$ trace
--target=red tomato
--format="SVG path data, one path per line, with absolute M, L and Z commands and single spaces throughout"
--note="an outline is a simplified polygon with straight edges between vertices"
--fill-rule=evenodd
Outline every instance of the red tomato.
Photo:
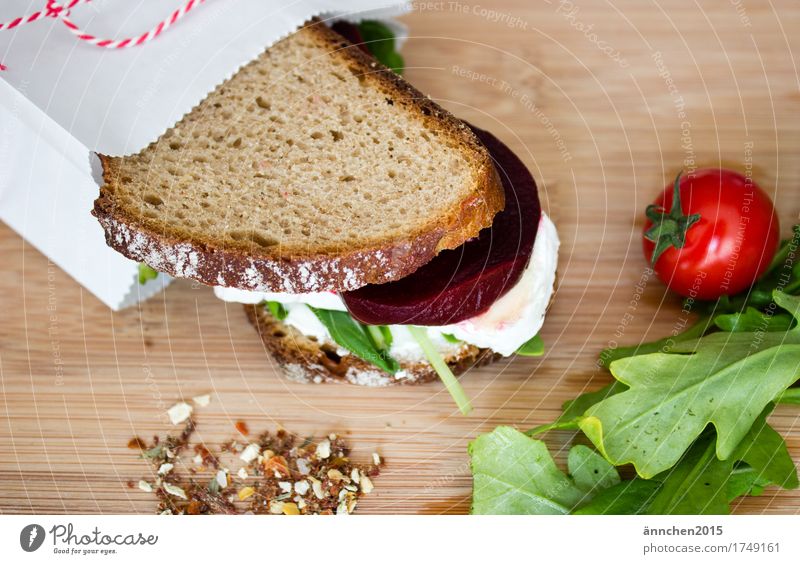
M 672 290 L 686 297 L 708 300 L 739 293 L 749 288 L 765 270 L 774 256 L 779 244 L 779 223 L 770 197 L 754 183 L 737 172 L 721 169 L 703 169 L 680 178 L 680 213 L 673 209 L 673 185 L 667 186 L 654 205 L 648 208 L 648 219 L 644 228 L 644 254 L 651 263 L 656 245 L 647 235 L 664 209 L 666 221 L 661 220 L 662 234 L 650 232 L 650 238 L 667 242 L 672 232 L 678 237 L 657 259 L 654 268 L 657 275 Z M 680 249 L 681 240 L 681 224 L 685 233 L 685 241 Z

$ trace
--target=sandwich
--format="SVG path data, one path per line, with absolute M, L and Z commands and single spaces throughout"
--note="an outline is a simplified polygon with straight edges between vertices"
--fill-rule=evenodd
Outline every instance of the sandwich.
M 107 243 L 119 252 L 158 271 L 212 285 L 218 298 L 241 303 L 265 346 L 290 378 L 308 382 L 344 382 L 374 386 L 419 383 L 441 377 L 463 411 L 470 405 L 454 376 L 503 356 L 541 353 L 540 329 L 553 292 L 559 241 L 554 225 L 541 209 L 535 181 L 519 158 L 492 134 L 459 120 L 359 47 L 317 19 L 275 44 L 220 85 L 173 127 L 138 154 L 122 157 L 100 156 L 104 180 L 92 212 L 104 229 Z

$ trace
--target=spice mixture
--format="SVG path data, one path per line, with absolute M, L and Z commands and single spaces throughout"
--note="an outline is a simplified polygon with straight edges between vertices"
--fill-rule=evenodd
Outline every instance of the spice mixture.
M 150 445 L 138 437 L 129 440 L 128 447 L 139 451 L 153 466 L 154 478 L 129 485 L 157 495 L 159 499 L 158 514 L 350 514 L 355 510 L 359 497 L 373 491 L 373 478 L 379 474 L 383 462 L 377 453 L 373 453 L 371 464 L 358 465 L 350 460 L 348 446 L 342 438 L 332 434 L 321 440 L 301 439 L 283 429 L 260 434 L 256 440 L 248 441 L 249 429 L 246 423 L 238 421 L 235 426 L 238 436 L 221 445 L 216 453 L 204 444 L 191 442 L 196 425 L 191 404 L 181 402 L 167 412 L 173 424 L 184 424 L 183 430 L 176 436 L 168 435 L 164 440 L 155 435 Z M 202 396 L 193 400 L 196 406 L 208 405 L 208 397 Z

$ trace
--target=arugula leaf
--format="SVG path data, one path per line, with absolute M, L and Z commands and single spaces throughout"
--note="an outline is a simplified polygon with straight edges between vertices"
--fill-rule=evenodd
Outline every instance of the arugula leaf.
M 776 403 L 798 405 L 800 405 L 800 387 L 793 387 L 786 390 L 780 395 L 776 399 Z
M 620 483 L 620 477 L 616 469 L 594 450 L 584 445 L 579 444 L 572 447 L 568 454 L 568 466 L 569 472 L 576 486 L 588 494 L 592 495 L 601 490 L 606 489 Z
M 496 513 L 562 513 L 567 505 L 572 504 L 572 514 L 729 514 L 731 500 L 742 495 L 760 495 L 767 486 L 776 485 L 786 488 L 798 487 L 796 469 L 783 440 L 767 423 L 766 418 L 774 406 L 770 405 L 758 417 L 729 460 L 721 460 L 716 457 L 716 436 L 711 428 L 706 428 L 674 467 L 650 479 L 635 478 L 621 482 L 616 469 L 590 448 L 582 445 L 573 446 L 568 457 L 569 478 L 557 469 L 544 443 L 536 439 L 522 440 L 517 431 L 507 427 L 499 427 L 492 433 L 480 437 L 470 445 L 475 486 L 473 497 L 473 512 Z M 573 486 L 584 493 L 578 500 Z M 567 498 L 558 496 L 559 492 L 568 492 Z
M 364 330 L 347 312 L 319 309 L 309 306 L 323 325 L 327 328 L 333 340 L 338 344 L 360 358 L 375 365 L 388 373 L 393 374 L 399 370 L 399 365 L 395 359 L 388 355 L 385 351 L 377 349 L 370 338 Z
M 728 459 L 763 409 L 800 376 L 800 330 L 796 329 L 785 333 L 715 333 L 697 340 L 679 343 L 672 351 L 692 354 L 658 353 L 621 359 L 611 365 L 612 375 L 630 389 L 602 401 L 588 409 L 579 426 L 604 456 L 615 465 L 632 462 L 640 477 L 649 478 L 675 465 L 709 422 L 717 429 L 716 455 L 722 460 Z M 773 299 L 796 317 L 800 314 L 800 299 L 776 292 Z
M 367 325 L 362 323 L 362 326 L 369 336 L 376 347 L 380 350 L 387 351 L 390 349 L 393 339 L 391 332 L 387 326 Z
M 784 439 L 767 423 L 766 418 L 773 410 L 774 404 L 770 403 L 761 413 L 736 449 L 733 459 L 747 464 L 756 475 L 755 482 L 762 481 L 768 485 L 774 485 L 787 489 L 795 489 L 800 485 L 795 465 L 789 453 Z
M 358 24 L 358 28 L 365 45 L 372 55 L 385 66 L 391 69 L 398 74 L 402 74 L 404 67 L 404 62 L 403 58 L 395 49 L 395 36 L 391 29 L 384 23 L 376 20 L 364 20 Z
M 463 389 L 460 383 L 429 338 L 426 328 L 409 325 L 407 327 L 409 332 L 419 345 L 423 351 L 429 362 L 437 373 L 461 412 L 462 414 L 466 415 L 470 413 L 472 409 L 470 400 Z
M 482 435 L 470 443 L 468 450 L 470 455 L 474 480 L 473 487 L 472 514 L 567 514 L 591 498 L 593 491 L 605 485 L 619 482 L 619 477 L 614 468 L 595 452 L 584 446 L 574 446 L 568 458 L 569 471 L 575 478 L 570 478 L 557 467 L 544 442 L 529 437 L 511 427 L 501 426 L 490 433 Z
M 139 285 L 143 285 L 150 280 L 153 280 L 157 278 L 159 273 L 155 270 L 144 263 L 138 263 L 138 281 Z
M 448 342 L 450 343 L 457 344 L 461 342 L 458 338 L 451 334 L 442 333 L 442 337 Z
M 729 514 L 729 503 L 741 495 L 760 495 L 766 486 L 775 485 L 787 488 L 798 487 L 796 469 L 783 440 L 765 421 L 773 406 L 768 406 L 758 418 L 731 458 L 723 461 L 715 457 L 714 433 L 707 429 L 674 467 L 650 480 L 635 478 L 599 492 L 590 502 L 574 513 L 582 514 Z
M 710 428 L 698 439 L 675 467 L 654 479 L 662 483 L 647 510 L 651 514 L 726 514 L 730 512 L 729 502 L 741 495 L 760 495 L 766 486 L 773 485 L 788 489 L 798 488 L 797 472 L 783 439 L 765 420 L 774 406 L 770 403 L 761 413 L 729 459 L 721 460 L 716 457 L 715 437 Z
M 266 301 L 265 303 L 270 313 L 273 317 L 279 321 L 283 321 L 288 315 L 286 308 L 280 302 L 270 301 Z
M 560 429 L 570 429 L 577 430 L 579 422 L 586 410 L 600 401 L 606 398 L 626 390 L 627 386 L 617 381 L 615 381 L 600 389 L 593 392 L 587 392 L 572 400 L 566 401 L 562 406 L 562 413 L 555 422 L 538 426 L 526 432 L 527 435 L 534 436 L 551 430 Z
M 733 468 L 733 460 L 719 460 L 715 454 L 716 449 L 714 433 L 708 432 L 705 436 L 695 442 L 674 467 L 655 479 L 661 485 L 647 507 L 648 514 L 695 514 L 700 515 L 729 513 L 727 481 Z
M 759 476 L 759 473 L 745 464 L 735 465 L 728 479 L 727 486 L 727 493 L 728 501 L 731 502 L 737 498 L 743 496 L 761 496 L 766 487 L 772 485 L 767 479 Z
M 522 345 L 517 349 L 516 354 L 521 356 L 536 357 L 544 354 L 544 343 L 540 336 L 536 335 Z
M 646 343 L 626 347 L 608 348 L 601 352 L 598 361 L 598 365 L 608 368 L 612 362 L 624 358 L 661 352 L 665 353 L 669 352 L 678 344 L 685 341 L 691 341 L 703 336 L 713 325 L 714 316 L 710 315 L 703 315 L 691 326 L 683 332 L 673 336 Z
M 645 514 L 653 497 L 660 487 L 660 482 L 653 480 L 646 480 L 639 478 L 621 482 L 600 492 L 590 501 L 585 505 L 574 511 L 573 514 L 584 515 L 632 515 Z
M 393 336 L 388 326 L 382 325 L 378 327 L 383 337 L 386 349 L 390 348 L 393 342 Z
M 768 315 L 755 308 L 748 306 L 744 312 L 717 315 L 713 321 L 716 326 L 724 331 L 733 332 L 779 331 L 786 331 L 792 328 L 794 319 L 788 314 L 782 314 Z

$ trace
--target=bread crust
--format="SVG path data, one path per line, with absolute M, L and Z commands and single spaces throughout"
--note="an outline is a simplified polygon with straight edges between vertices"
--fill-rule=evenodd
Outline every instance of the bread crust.
M 248 318 L 258 332 L 265 346 L 290 379 L 306 383 L 346 383 L 377 387 L 426 383 L 438 379 L 438 375 L 430 364 L 401 362 L 401 370 L 396 375 L 392 375 L 351 354 L 339 356 L 336 352 L 336 347 L 324 345 L 310 339 L 294 328 L 275 319 L 265 307 L 257 305 L 244 305 Z M 462 374 L 472 368 L 488 364 L 501 357 L 491 351 L 466 344 L 456 357 L 445 359 L 455 375 Z
M 405 238 L 386 240 L 366 248 L 341 249 L 319 248 L 313 252 L 277 246 L 266 248 L 244 242 L 235 243 L 201 239 L 159 222 L 144 217 L 115 198 L 119 173 L 118 164 L 122 158 L 98 155 L 103 167 L 103 185 L 92 212 L 104 229 L 107 244 L 130 259 L 145 263 L 157 270 L 174 276 L 193 279 L 208 285 L 233 287 L 245 290 L 299 293 L 325 291 L 350 291 L 368 284 L 379 284 L 403 278 L 427 263 L 441 251 L 457 247 L 491 225 L 494 215 L 504 207 L 503 187 L 489 154 L 466 125 L 423 95 L 404 80 L 318 21 L 305 25 L 334 57 L 340 58 L 363 73 L 364 79 L 387 95 L 387 100 L 407 107 L 423 122 L 435 123 L 445 138 L 459 145 L 462 150 L 475 157 L 471 163 L 474 185 L 468 195 L 456 206 L 431 223 L 420 226 Z

